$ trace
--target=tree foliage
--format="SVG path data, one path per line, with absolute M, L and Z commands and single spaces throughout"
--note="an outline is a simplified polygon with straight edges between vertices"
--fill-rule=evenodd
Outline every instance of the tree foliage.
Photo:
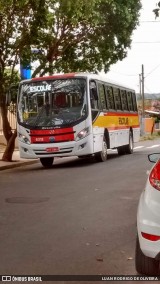
M 157 6 L 153 11 L 155 15 L 155 18 L 159 17 L 160 7 L 160 2 L 158 2 L 157 4 L 158 8 Z
M 138 19 L 140 7 L 140 1 L 138 0 L 123 1 L 115 0 L 92 0 L 88 1 L 84 0 L 64 0 L 58 1 L 50 0 L 48 4 L 50 8 L 47 14 L 47 30 L 39 30 L 39 44 L 36 48 L 46 51 L 39 54 L 40 64 L 38 69 L 34 72 L 33 76 L 38 75 L 40 71 L 42 76 L 47 72 L 54 73 L 52 72 L 85 71 L 95 71 L 108 70 L 110 65 L 124 58 L 131 43 L 131 36 L 138 23 Z
M 4 123 L 3 131 L 8 144 L 13 135 L 6 116 L 5 97 L 8 86 L 8 82 L 12 83 L 13 79 L 14 71 L 20 63 L 27 66 L 34 61 L 38 62 L 32 76 L 43 75 L 47 73 L 78 71 L 90 71 L 94 72 L 103 70 L 108 71 L 111 64 L 123 59 L 126 55 L 127 51 L 131 44 L 131 34 L 138 24 L 139 12 L 141 7 L 140 0 L 38 0 L 0 0 L 0 91 L 0 102 L 1 112 Z M 5 68 L 11 67 L 10 80 L 6 79 Z M 4 159 L 8 159 L 6 154 Z

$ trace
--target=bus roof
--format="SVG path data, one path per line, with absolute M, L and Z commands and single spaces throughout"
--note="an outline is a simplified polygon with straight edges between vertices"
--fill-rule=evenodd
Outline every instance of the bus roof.
M 56 79 L 61 79 L 77 77 L 83 77 L 95 80 L 99 80 L 107 83 L 111 85 L 119 86 L 119 87 L 131 90 L 135 92 L 136 91 L 132 88 L 124 84 L 121 84 L 121 83 L 107 78 L 107 76 L 99 74 L 80 72 L 76 72 L 74 73 L 57 74 L 53 75 L 40 77 L 36 77 L 28 80 L 24 80 L 20 82 L 23 83 L 23 82 L 36 81 L 42 81 Z

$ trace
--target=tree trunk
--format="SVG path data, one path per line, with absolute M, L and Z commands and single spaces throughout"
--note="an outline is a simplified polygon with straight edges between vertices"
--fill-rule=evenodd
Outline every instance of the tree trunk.
M 0 114 L 2 118 L 2 123 L 3 133 L 6 140 L 7 144 L 6 148 L 2 157 L 2 161 L 12 162 L 12 156 L 14 151 L 15 145 L 15 141 L 17 134 L 17 130 L 12 130 L 10 123 L 8 119 L 8 107 L 6 103 L 7 93 L 8 95 L 7 78 L 5 82 L 5 64 L 3 60 L 4 55 L 3 57 L 0 57 Z M 11 83 L 13 78 L 12 79 L 13 73 L 13 68 L 12 71 L 10 79 L 10 83 Z
M 8 110 L 3 97 L 3 99 L 2 99 L 1 97 L 1 113 L 3 125 L 3 133 L 5 138 L 7 142 L 7 145 L 4 153 L 2 157 L 2 161 L 6 161 L 11 162 L 12 160 L 12 156 L 14 151 L 15 145 L 15 141 L 17 134 L 17 130 L 16 130 L 13 132 L 11 128 L 10 123 L 9 123 L 7 114 Z
M 17 136 L 17 130 L 15 130 L 13 134 L 12 132 L 12 135 L 8 141 L 7 140 L 7 145 L 4 153 L 2 157 L 2 161 L 4 161 L 11 162 L 12 160 L 12 158 L 15 146 L 15 140 Z

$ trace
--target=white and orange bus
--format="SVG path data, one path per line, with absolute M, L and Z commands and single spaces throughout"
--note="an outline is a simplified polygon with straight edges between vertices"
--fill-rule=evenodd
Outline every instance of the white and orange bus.
M 106 79 L 99 75 L 84 73 L 69 73 L 67 74 L 35 78 L 21 82 L 19 88 L 17 122 L 18 138 L 21 158 L 28 158 L 30 159 L 39 158 L 44 167 L 51 167 L 55 157 L 78 156 L 78 157 L 95 156 L 96 161 L 107 161 L 107 149 L 117 149 L 119 155 L 133 153 L 134 142 L 139 141 L 140 132 L 139 119 L 138 115 L 135 91 L 134 90 Z

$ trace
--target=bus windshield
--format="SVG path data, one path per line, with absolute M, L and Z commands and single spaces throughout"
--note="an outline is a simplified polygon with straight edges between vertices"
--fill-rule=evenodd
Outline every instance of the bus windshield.
M 35 81 L 25 82 L 21 85 L 20 92 L 18 107 L 18 122 L 23 125 L 27 127 L 34 128 L 34 127 L 43 128 L 61 127 L 64 125 L 68 125 L 75 124 L 77 121 L 85 119 L 87 112 L 86 82 L 86 79 L 71 78 L 66 79 L 60 79 L 45 81 Z

